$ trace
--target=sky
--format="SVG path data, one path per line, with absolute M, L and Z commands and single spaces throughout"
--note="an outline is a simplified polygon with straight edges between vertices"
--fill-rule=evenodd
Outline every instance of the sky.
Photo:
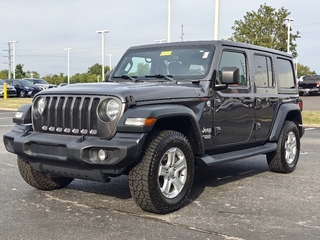
M 24 64 L 23 71 L 37 71 L 41 77 L 52 74 L 68 73 L 68 52 L 64 48 L 72 48 L 69 53 L 69 64 L 70 75 L 87 72 L 89 67 L 102 62 L 102 35 L 95 32 L 103 30 L 110 30 L 104 35 L 105 41 L 105 65 L 114 67 L 129 46 L 148 44 L 154 44 L 156 40 L 167 39 L 168 17 L 168 0 L 67 0 L 0 0 L 0 7 L 0 45 L 3 51 L 0 51 L 1 60 L 0 71 L 8 68 L 8 41 L 18 41 L 14 44 L 15 52 L 15 64 Z M 219 39 L 226 39 L 232 36 L 233 31 L 231 28 L 237 20 L 243 20 L 247 12 L 257 11 L 261 5 L 266 4 L 278 10 L 283 7 L 292 13 L 288 17 L 295 19 L 291 23 L 292 33 L 300 32 L 301 38 L 297 39 L 298 62 L 310 68 L 310 70 L 320 74 L 320 0 L 295 1 L 289 0 L 220 0 Z M 212 40 L 214 36 L 214 24 L 215 0 L 171 0 L 171 42 L 180 41 L 183 29 L 183 41 L 204 40 Z

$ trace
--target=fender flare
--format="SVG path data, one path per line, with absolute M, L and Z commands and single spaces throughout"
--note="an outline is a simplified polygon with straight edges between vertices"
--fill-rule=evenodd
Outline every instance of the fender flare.
M 285 122 L 288 118 L 287 118 L 290 113 L 298 114 L 296 115 L 299 117 L 295 118 L 298 122 L 300 124 L 302 124 L 302 120 L 301 111 L 298 105 L 294 104 L 284 104 L 280 106 L 277 112 L 277 116 L 273 124 L 273 125 L 269 139 L 269 141 L 274 142 L 278 141 L 282 128 Z
M 117 127 L 117 132 L 136 132 L 134 133 L 141 132 L 139 133 L 146 132 L 151 132 L 156 124 L 160 119 L 176 117 L 183 117 L 189 119 L 191 123 L 194 133 L 198 147 L 199 151 L 204 154 L 204 145 L 199 124 L 198 123 L 202 113 L 201 111 L 196 114 L 189 108 L 185 106 L 181 105 L 169 105 L 151 105 L 138 107 L 134 108 L 130 108 L 126 110 L 118 122 Z M 155 123 L 149 126 L 131 126 L 125 125 L 125 120 L 128 118 L 148 118 L 152 117 L 156 119 Z
M 31 115 L 31 110 L 32 104 L 27 104 L 20 106 L 16 113 L 22 113 L 20 117 L 17 117 L 17 114 L 13 118 L 13 122 L 17 124 L 25 124 L 30 123 L 32 122 Z

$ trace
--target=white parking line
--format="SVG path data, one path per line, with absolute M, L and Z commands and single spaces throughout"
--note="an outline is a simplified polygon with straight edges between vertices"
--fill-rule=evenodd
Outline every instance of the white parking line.
M 307 131 L 308 130 L 314 130 L 316 128 L 306 128 L 305 130 Z
M 15 114 L 15 112 L 1 112 L 0 115 L 3 114 Z
M 3 118 L 0 118 L 0 120 L 3 119 L 12 119 L 12 117 L 7 117 Z
M 0 127 L 11 127 L 15 125 L 13 124 L 9 125 L 0 125 Z

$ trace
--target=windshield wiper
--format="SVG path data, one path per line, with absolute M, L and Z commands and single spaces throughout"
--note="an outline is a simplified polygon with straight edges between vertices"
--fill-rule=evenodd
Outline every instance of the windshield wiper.
M 137 79 L 133 77 L 126 74 L 119 76 L 113 76 L 113 78 L 118 78 L 129 79 L 134 82 L 138 81 L 137 80 Z
M 164 78 L 166 80 L 177 83 L 177 81 L 172 78 L 173 76 L 171 75 L 157 74 L 153 75 L 147 75 L 144 77 L 151 77 L 160 78 Z

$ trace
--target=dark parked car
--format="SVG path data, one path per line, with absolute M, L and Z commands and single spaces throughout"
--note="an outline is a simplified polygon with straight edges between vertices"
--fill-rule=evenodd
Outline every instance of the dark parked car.
M 16 96 L 25 97 L 31 97 L 33 96 L 40 91 L 41 91 L 41 88 L 26 80 L 16 79 L 7 79 L 3 80 L 5 81 L 9 84 L 15 87 L 16 91 Z
M 22 80 L 26 80 L 31 82 L 42 89 L 43 90 L 50 88 L 53 88 L 58 86 L 54 84 L 49 84 L 48 82 L 43 79 L 29 78 L 25 78 Z
M 16 95 L 16 89 L 12 86 L 8 84 L 7 85 L 7 96 L 10 97 L 15 97 Z M 0 79 L 0 96 L 3 97 L 4 95 L 4 90 L 3 86 L 5 82 L 4 80 Z

